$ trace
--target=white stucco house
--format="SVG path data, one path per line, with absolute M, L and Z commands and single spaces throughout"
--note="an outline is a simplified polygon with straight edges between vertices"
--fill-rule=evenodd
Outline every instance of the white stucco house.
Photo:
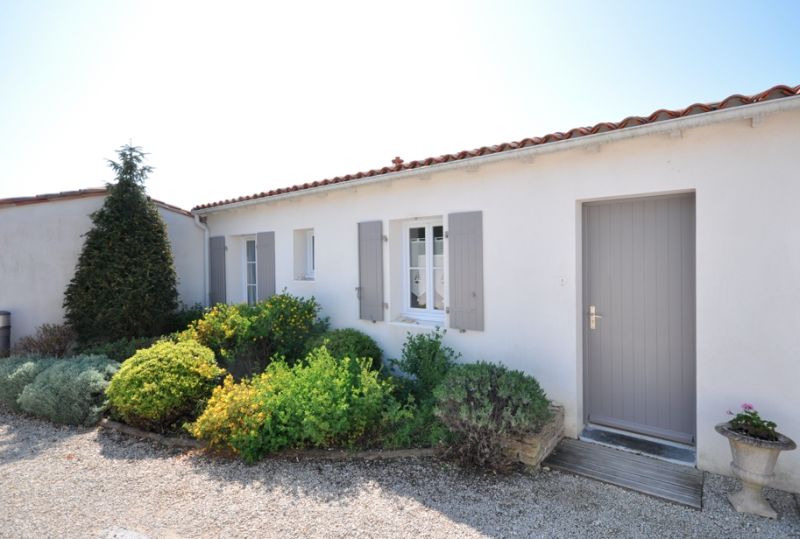
M 63 303 L 65 287 L 73 277 L 84 240 L 83 235 L 91 229 L 91 214 L 102 207 L 107 192 L 105 188 L 92 188 L 37 196 L 0 199 L 0 310 L 11 312 L 11 346 L 22 337 L 32 334 L 42 324 L 63 322 Z M 189 212 L 159 201 L 154 201 L 167 227 L 168 235 L 172 248 L 178 282 L 179 300 L 188 305 L 204 302 L 203 231 Z
M 730 456 L 727 440 L 713 431 L 740 402 L 752 402 L 788 436 L 800 440 L 800 239 L 797 204 L 800 192 L 800 87 L 778 86 L 754 96 L 735 95 L 724 100 L 492 146 L 406 163 L 397 157 L 389 167 L 198 206 L 190 214 L 160 203 L 174 251 L 183 302 L 253 302 L 280 291 L 316 297 L 334 327 L 354 327 L 371 335 L 390 357 L 399 357 L 406 333 L 447 327 L 446 341 L 469 361 L 486 359 L 535 375 L 551 398 L 564 406 L 566 435 L 576 437 L 588 425 L 599 425 L 692 447 L 698 468 L 728 475 Z M 12 311 L 15 336 L 32 332 L 38 324 L 60 321 L 62 293 L 73 271 L 91 213 L 101 205 L 103 193 L 90 191 L 0 202 L 0 310 Z M 780 457 L 774 486 L 800 493 L 800 450 Z
M 729 443 L 712 428 L 743 401 L 753 402 L 787 434 L 800 439 L 800 240 L 797 204 L 800 192 L 800 87 L 780 86 L 754 96 L 733 96 L 723 101 L 609 123 L 418 161 L 395 160 L 390 167 L 199 206 L 192 210 L 207 227 L 209 301 L 252 302 L 281 290 L 317 298 L 335 327 L 353 326 L 373 336 L 390 357 L 398 357 L 406 332 L 448 327 L 447 341 L 469 361 L 485 358 L 535 375 L 552 398 L 566 407 L 566 435 L 576 437 L 587 424 L 597 424 L 694 446 L 699 469 L 729 474 Z M 782 455 L 777 470 L 777 487 L 800 492 L 800 450 Z

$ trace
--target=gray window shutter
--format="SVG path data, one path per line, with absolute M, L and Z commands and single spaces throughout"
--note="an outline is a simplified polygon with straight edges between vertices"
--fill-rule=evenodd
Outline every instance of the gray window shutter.
M 483 253 L 482 212 L 481 211 L 448 214 L 449 282 L 449 298 L 450 328 L 482 331 L 484 327 Z
M 226 269 L 225 264 L 226 248 L 224 236 L 209 237 L 209 302 L 210 306 L 226 302 Z
M 263 301 L 274 295 L 276 291 L 276 284 L 275 267 L 276 263 L 275 254 L 275 232 L 261 232 L 257 234 L 256 243 L 257 297 L 259 301 Z
M 358 289 L 359 307 L 359 315 L 361 320 L 384 321 L 383 294 L 383 247 L 382 220 L 358 223 L 359 259 L 359 285 Z

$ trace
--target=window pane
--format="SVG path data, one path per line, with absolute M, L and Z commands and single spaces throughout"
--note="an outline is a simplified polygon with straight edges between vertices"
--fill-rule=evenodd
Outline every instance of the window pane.
M 254 240 L 248 240 L 246 243 L 247 258 L 245 259 L 249 262 L 255 262 L 256 258 L 255 251 L 256 245 Z
M 409 229 L 410 251 L 410 267 L 420 267 L 424 268 L 426 266 L 425 253 L 426 255 L 425 234 L 426 231 L 424 227 L 419 227 Z
M 247 303 L 252 305 L 256 303 L 256 287 L 254 286 L 247 286 Z
M 410 272 L 410 308 L 426 308 L 426 295 L 427 285 L 425 276 L 427 272 L 423 269 L 412 269 Z
M 444 269 L 435 269 L 433 273 L 434 277 L 434 310 L 444 310 Z
M 256 285 L 256 265 L 253 263 L 247 263 L 247 285 Z
M 434 255 L 443 255 L 443 243 L 444 241 L 443 226 L 433 226 L 434 246 Z

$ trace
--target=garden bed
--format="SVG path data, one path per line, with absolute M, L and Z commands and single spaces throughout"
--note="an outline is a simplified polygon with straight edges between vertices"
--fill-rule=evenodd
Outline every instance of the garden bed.
M 294 460 L 309 459 L 334 460 L 383 460 L 407 458 L 428 458 L 436 456 L 438 452 L 438 448 L 411 448 L 409 449 L 382 449 L 350 451 L 342 449 L 317 449 L 287 450 L 272 454 L 269 458 Z M 207 444 L 199 440 L 173 435 L 164 435 L 144 430 L 104 418 L 98 425 L 102 428 L 112 430 L 134 437 L 150 440 L 169 447 L 192 449 L 207 449 Z
M 434 455 L 438 451 L 467 465 L 500 469 L 519 462 L 535 467 L 556 444 L 563 431 L 563 409 L 550 409 L 546 394 L 534 377 L 493 362 L 460 363 L 460 355 L 442 342 L 446 332 L 438 329 L 424 334 L 408 334 L 399 359 L 384 360 L 380 347 L 366 334 L 350 327 L 327 331 L 327 319 L 320 319 L 317 301 L 281 293 L 255 305 L 215 305 L 178 333 L 143 340 L 126 338 L 97 344 L 92 355 L 61 357 L 71 346 L 52 347 L 53 357 L 20 357 L 0 363 L 0 402 L 58 423 L 92 426 L 102 417 L 101 427 L 175 448 L 200 449 L 222 456 L 234 456 L 252 464 L 263 458 L 388 459 Z M 30 345 L 49 344 L 54 328 L 43 329 Z M 525 432 L 542 432 L 527 438 Z M 555 410 L 556 421 L 548 424 Z
M 564 436 L 564 408 L 559 405 L 551 405 L 553 417 L 539 433 L 509 441 L 505 452 L 514 461 L 532 467 L 538 467 L 541 463 L 552 451 Z M 377 449 L 369 450 L 317 449 L 287 450 L 273 454 L 271 458 L 296 460 L 305 459 L 344 460 L 356 459 L 365 460 L 374 460 L 408 458 L 427 458 L 436 456 L 440 450 L 436 448 L 411 448 L 407 449 Z M 207 449 L 207 444 L 200 440 L 172 435 L 164 435 L 144 430 L 105 418 L 98 424 L 102 428 L 113 430 L 131 436 L 151 440 L 169 447 L 192 449 Z

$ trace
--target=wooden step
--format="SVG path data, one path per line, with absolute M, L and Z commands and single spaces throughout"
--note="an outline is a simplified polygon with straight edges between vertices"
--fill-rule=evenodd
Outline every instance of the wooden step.
M 702 509 L 703 473 L 698 469 L 579 440 L 564 439 L 542 464 L 558 470 L 584 476 L 696 509 Z

